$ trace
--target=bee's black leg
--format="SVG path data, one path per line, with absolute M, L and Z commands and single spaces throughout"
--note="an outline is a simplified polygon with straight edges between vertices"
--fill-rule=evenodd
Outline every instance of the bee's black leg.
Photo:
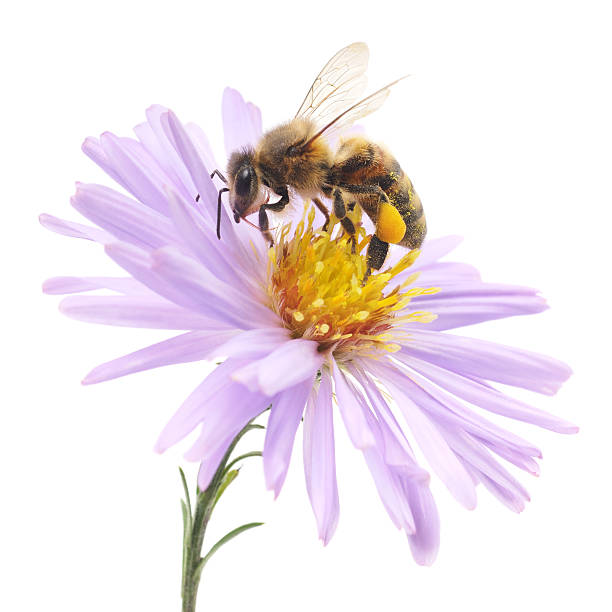
M 269 221 L 266 210 L 266 206 L 264 203 L 259 209 L 258 218 L 258 222 L 260 230 L 265 239 L 269 242 L 270 246 L 274 245 L 274 241 L 270 232 L 269 231 Z
M 349 236 L 352 248 L 352 252 L 355 253 L 355 234 L 356 232 L 355 227 L 351 219 L 346 216 L 346 206 L 343 199 L 341 189 L 335 189 L 333 195 L 333 208 L 335 216 L 339 219 L 344 230 Z
M 323 231 L 326 231 L 328 227 L 330 218 L 328 209 L 327 208 L 318 198 L 313 198 L 313 202 L 316 206 L 323 214 L 325 218 L 325 222 L 323 226 Z
M 225 176 L 217 169 L 215 169 L 210 175 L 211 180 L 213 178 L 215 174 L 226 184 L 228 182 Z
M 340 184 L 340 188 L 345 192 L 353 194 L 360 194 L 365 195 L 378 196 L 378 200 L 381 202 L 389 202 L 388 196 L 382 188 L 377 184 L 369 185 L 365 184 L 361 185 L 344 184 Z
M 216 230 L 218 239 L 221 240 L 220 231 L 221 216 L 222 202 L 222 194 L 229 191 L 229 188 L 223 188 L 219 190 L 218 194 L 217 217 Z
M 387 255 L 389 247 L 389 243 L 382 241 L 374 234 L 371 238 L 366 255 L 367 270 L 362 284 L 365 284 L 370 275 L 373 270 L 379 270 L 383 265 Z
M 266 210 L 270 210 L 274 212 L 279 212 L 283 210 L 289 202 L 289 194 L 286 186 L 274 189 L 277 194 L 281 195 L 281 199 L 278 201 L 273 203 L 263 204 L 259 209 L 259 227 L 266 240 L 270 243 L 270 247 L 275 243 L 269 229 L 269 222 Z

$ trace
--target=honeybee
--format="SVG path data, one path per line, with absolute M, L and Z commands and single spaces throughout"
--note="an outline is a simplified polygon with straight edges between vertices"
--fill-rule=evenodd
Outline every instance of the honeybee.
M 316 78 L 293 119 L 264 133 L 255 148 L 247 147 L 232 153 L 227 165 L 227 179 L 218 169 L 213 172 L 228 185 L 219 191 L 217 233 L 219 237 L 221 197 L 224 192 L 229 192 L 230 205 L 236 222 L 258 212 L 258 226 L 268 241 L 273 244 L 267 211 L 281 212 L 290 201 L 290 190 L 305 199 L 311 199 L 326 217 L 325 229 L 329 221 L 329 211 L 320 198 L 324 196 L 332 201 L 334 214 L 354 242 L 356 228 L 347 214 L 357 203 L 376 226 L 369 243 L 366 256 L 367 269 L 364 282 L 373 270 L 379 270 L 385 261 L 390 243 L 414 249 L 422 245 L 426 232 L 426 223 L 421 202 L 412 185 L 397 161 L 384 147 L 358 135 L 341 140 L 336 150 L 332 150 L 329 139 L 354 122 L 380 108 L 398 79 L 366 97 L 361 97 L 366 85 L 365 74 L 369 57 L 368 46 L 363 43 L 354 43 L 342 49 L 329 60 Z M 280 197 L 276 202 L 269 202 L 271 192 Z

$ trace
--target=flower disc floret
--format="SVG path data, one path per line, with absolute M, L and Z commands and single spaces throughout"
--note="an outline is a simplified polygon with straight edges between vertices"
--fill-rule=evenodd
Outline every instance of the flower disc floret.
M 399 350 L 400 345 L 396 343 L 398 331 L 393 327 L 410 322 L 431 322 L 437 317 L 433 314 L 422 310 L 405 311 L 413 297 L 437 293 L 437 287 L 422 288 L 410 286 L 418 279 L 418 273 L 411 275 L 401 283 L 394 283 L 394 278 L 411 266 L 420 253 L 415 250 L 408 253 L 396 264 L 381 273 L 373 274 L 363 283 L 367 267 L 365 252 L 370 238 L 360 226 L 354 240 L 342 232 L 338 220 L 332 217 L 326 230 L 314 229 L 315 210 L 307 207 L 304 217 L 297 225 L 292 235 L 289 223 L 281 229 L 278 242 L 269 252 L 269 293 L 273 308 L 294 337 L 318 341 L 321 352 L 332 348 L 335 358 L 349 358 L 357 353 L 364 355 L 381 350 L 392 352 Z

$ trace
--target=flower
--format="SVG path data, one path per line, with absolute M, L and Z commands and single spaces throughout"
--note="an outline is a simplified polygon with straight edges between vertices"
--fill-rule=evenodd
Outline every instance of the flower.
M 271 406 L 262 453 L 266 485 L 278 495 L 286 477 L 296 431 L 303 418 L 303 447 L 306 484 L 322 541 L 327 544 L 335 530 L 339 513 L 334 450 L 334 402 L 355 447 L 362 451 L 382 501 L 392 521 L 407 534 L 415 560 L 423 565 L 434 561 L 439 543 L 439 521 L 426 470 L 418 464 L 408 436 L 417 444 L 430 467 L 460 503 L 470 509 L 476 506 L 476 485 L 480 483 L 510 509 L 520 512 L 529 498 L 525 489 L 503 465 L 504 461 L 537 475 L 539 449 L 484 417 L 473 407 L 563 433 L 575 433 L 575 426 L 498 391 L 491 382 L 553 395 L 571 373 L 564 363 L 539 354 L 444 332 L 478 322 L 545 310 L 545 302 L 534 289 L 481 282 L 478 272 L 467 264 L 438 261 L 459 243 L 455 237 L 426 241 L 420 253 L 397 248 L 381 272 L 373 274 L 363 286 L 367 233 L 360 227 L 354 252 L 334 220 L 326 232 L 308 204 L 294 223 L 278 226 L 275 246 L 271 249 L 253 227 L 233 223 L 225 207 L 222 212 L 220 242 L 215 233 L 218 186 L 208 177 L 217 164 L 204 134 L 196 125 L 183 125 L 172 112 L 156 105 L 147 111 L 147 121 L 135 128 L 136 140 L 109 134 L 86 139 L 82 149 L 125 190 L 125 194 L 105 186 L 78 184 L 71 204 L 97 228 L 42 215 L 41 224 L 56 232 L 101 243 L 109 257 L 128 273 L 128 277 L 60 277 L 47 280 L 43 290 L 52 294 L 77 294 L 97 289 L 111 290 L 112 295 L 72 295 L 61 301 L 61 312 L 79 320 L 112 325 L 179 330 L 181 334 L 96 367 L 82 382 L 90 384 L 161 366 L 222 357 L 222 361 L 187 398 L 162 431 L 155 448 L 161 453 L 199 427 L 201 432 L 185 457 L 200 462 L 199 485 L 204 489 L 231 442 L 245 424 Z M 226 90 L 222 106 L 227 153 L 256 141 L 261 133 L 261 113 L 232 90 Z

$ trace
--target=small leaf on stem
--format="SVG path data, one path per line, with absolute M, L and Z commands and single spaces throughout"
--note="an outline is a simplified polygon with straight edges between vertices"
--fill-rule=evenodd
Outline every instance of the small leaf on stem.
M 198 576 L 205 565 L 215 552 L 222 546 L 241 533 L 248 530 L 264 524 L 263 522 L 253 522 L 241 526 L 229 532 L 213 545 L 207 554 L 199 561 L 196 571 Z

